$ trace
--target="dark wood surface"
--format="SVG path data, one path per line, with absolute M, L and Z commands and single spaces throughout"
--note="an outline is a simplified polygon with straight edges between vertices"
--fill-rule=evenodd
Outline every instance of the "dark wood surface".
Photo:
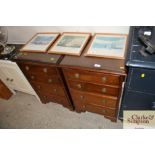
M 2 98 L 8 100 L 12 95 L 12 93 L 2 81 L 0 79 L 0 98 Z
M 117 97 L 119 92 L 119 88 L 112 87 L 103 85 L 99 85 L 90 83 L 83 82 L 73 81 L 69 80 L 68 83 L 70 88 L 86 92 L 90 92 L 100 94 L 104 94 L 104 95 L 106 94 L 111 96 L 115 96 Z
M 119 85 L 119 81 L 120 75 L 117 75 L 109 73 L 105 72 L 107 73 L 101 72 L 103 73 L 97 72 L 95 73 L 95 77 L 94 75 L 94 71 L 79 70 L 64 68 L 65 73 L 68 79 L 73 80 L 83 81 L 87 82 L 96 83 L 108 85 L 112 85 L 117 86 Z
M 75 100 L 80 100 L 78 101 L 85 104 L 89 103 L 88 104 L 98 105 L 111 108 L 116 109 L 117 107 L 117 97 L 108 96 L 104 95 L 102 95 L 91 93 L 87 93 L 79 91 L 77 91 L 73 89 L 72 88 L 71 92 L 74 99 Z
M 98 58 L 89 57 L 83 56 L 90 44 L 88 44 L 81 56 L 66 56 L 51 54 L 45 54 L 31 53 L 25 54 L 23 53 L 18 55 L 14 60 L 17 61 L 23 72 L 41 99 L 43 103 L 51 102 L 49 101 L 57 102 L 70 109 L 74 107 L 77 112 L 83 112 L 88 111 L 103 115 L 112 121 L 117 121 L 117 116 L 120 96 L 122 88 L 122 82 L 124 81 L 126 74 L 124 63 L 125 60 L 116 59 Z M 52 61 L 50 60 L 50 56 L 56 58 Z M 96 68 L 95 65 L 101 66 Z M 71 104 L 73 101 L 73 105 Z M 56 92 L 59 91 L 59 93 Z
M 92 112 L 103 115 L 112 121 L 117 121 L 117 118 L 119 103 L 120 96 L 122 88 L 122 82 L 123 82 L 125 78 L 125 74 L 117 74 L 102 70 L 102 72 L 97 70 L 90 70 L 90 71 L 84 67 L 79 68 L 75 68 L 71 66 L 68 68 L 67 66 L 63 66 L 62 69 L 72 98 L 75 108 L 76 112 L 83 112 L 87 111 Z M 106 76 L 106 81 L 105 79 Z
M 23 61 L 17 61 L 17 62 L 19 66 L 30 83 L 40 98 L 43 103 L 54 102 L 56 102 L 63 105 L 71 110 L 73 109 L 73 107 L 69 97 L 63 81 L 61 76 L 59 72 L 59 68 L 56 67 L 56 65 L 47 63 L 39 62 L 27 61 L 21 60 Z
M 19 49 L 24 45 L 18 45 L 16 49 L 17 51 L 17 55 L 11 60 L 17 62 L 18 65 L 38 95 L 43 103 L 54 102 L 58 103 L 70 109 L 71 110 L 73 110 L 73 106 L 71 102 L 70 97 L 68 94 L 67 89 L 60 70 L 57 66 L 63 57 L 62 55 L 51 54 L 45 53 L 37 53 L 23 52 L 19 52 Z
M 52 64 L 58 64 L 60 60 L 64 57 L 62 55 L 50 54 L 46 53 L 48 52 L 44 53 L 40 53 L 26 52 L 22 52 L 18 51 L 21 49 L 22 46 L 23 48 L 23 44 L 18 44 L 20 45 L 16 45 L 16 49 L 17 55 L 11 60 L 14 61 L 25 61 L 40 62 Z
M 33 53 L 19 52 L 17 56 L 14 57 L 14 61 L 22 61 L 20 60 L 25 61 L 27 61 L 40 62 L 52 64 L 58 64 L 58 63 L 62 58 L 63 56 L 62 55 L 58 55 L 45 53 Z

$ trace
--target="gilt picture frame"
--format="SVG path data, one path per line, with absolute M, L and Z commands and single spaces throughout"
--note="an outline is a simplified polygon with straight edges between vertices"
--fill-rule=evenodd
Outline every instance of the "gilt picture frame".
M 100 57 L 107 58 L 120 59 L 124 59 L 125 57 L 127 47 L 127 43 L 128 35 L 126 34 L 122 34 L 104 33 L 96 33 L 93 37 L 86 52 L 85 51 L 85 56 Z
M 53 32 L 46 32 L 42 33 L 38 33 L 33 36 L 20 50 L 22 52 L 35 52 L 42 53 L 47 52 L 47 51 L 52 44 L 53 44 L 60 34 L 61 33 Z
M 64 32 L 59 38 L 48 51 L 48 53 L 63 54 L 67 55 L 71 55 L 80 56 L 89 39 L 91 35 L 91 33 L 87 33 L 73 32 Z

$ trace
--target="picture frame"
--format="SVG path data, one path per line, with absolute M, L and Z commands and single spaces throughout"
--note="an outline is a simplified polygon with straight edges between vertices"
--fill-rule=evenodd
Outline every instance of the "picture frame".
M 41 33 L 36 33 L 23 47 L 19 50 L 22 52 L 31 52 L 42 53 L 47 52 L 47 51 L 52 44 L 53 44 L 60 34 L 61 33 L 53 32 L 45 32 Z
M 96 33 L 93 37 L 84 55 L 86 56 L 99 57 L 107 58 L 118 59 L 124 59 L 125 57 L 127 46 L 128 35 L 127 34 L 123 34 L 105 33 Z
M 53 45 L 48 51 L 48 53 L 63 54 L 67 55 L 71 55 L 80 56 L 89 39 L 91 35 L 91 33 L 74 32 L 64 32 Z

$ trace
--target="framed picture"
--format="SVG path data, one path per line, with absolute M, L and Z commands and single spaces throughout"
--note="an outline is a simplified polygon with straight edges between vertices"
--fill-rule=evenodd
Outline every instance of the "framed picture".
M 91 34 L 89 33 L 78 33 L 64 32 L 61 36 L 56 42 L 49 50 L 48 53 L 62 54 L 75 55 L 80 56 L 81 53 L 89 39 Z
M 95 34 L 88 48 L 86 54 L 85 52 L 85 56 L 86 56 L 103 57 L 119 59 L 124 59 L 126 50 L 127 43 L 127 39 L 128 35 L 124 34 L 103 34 L 96 33 L 98 34 Z
M 29 40 L 20 50 L 20 51 L 29 52 L 46 52 L 48 49 L 57 38 L 59 35 L 59 33 L 37 33 L 36 35 L 32 37 L 33 38 Z

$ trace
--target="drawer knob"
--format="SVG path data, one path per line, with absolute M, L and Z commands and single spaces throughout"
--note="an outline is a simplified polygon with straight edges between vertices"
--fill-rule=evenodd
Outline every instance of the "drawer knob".
M 47 68 L 44 68 L 43 71 L 45 73 L 47 73 Z
M 27 65 L 25 68 L 28 72 L 29 68 Z
M 56 59 L 52 57 L 51 56 L 50 60 L 53 61 Z
M 39 84 L 38 87 L 39 90 L 41 88 Z
M 9 81 L 9 78 L 6 78 L 7 81 Z
M 106 111 L 104 108 L 102 111 L 105 115 Z
M 102 82 L 104 82 L 105 83 L 107 79 L 106 77 L 102 77 Z
M 77 86 L 80 90 L 82 88 L 81 84 L 77 84 Z
M 56 90 L 58 89 L 54 89 L 54 92 L 58 91 Z
M 106 93 L 107 89 L 106 91 L 106 88 L 102 88 L 102 93 Z
M 79 78 L 80 76 L 77 72 L 75 75 L 75 78 Z
M 48 82 L 51 83 L 52 83 L 52 79 L 48 79 Z
M 81 107 L 85 109 L 85 105 L 81 105 L 83 106 Z
M 102 102 L 104 104 L 106 104 L 107 100 L 106 102 L 106 99 L 103 99 Z
M 80 95 L 80 99 L 83 100 L 84 98 L 84 96 Z
M 31 76 L 31 79 L 34 79 L 34 76 Z

